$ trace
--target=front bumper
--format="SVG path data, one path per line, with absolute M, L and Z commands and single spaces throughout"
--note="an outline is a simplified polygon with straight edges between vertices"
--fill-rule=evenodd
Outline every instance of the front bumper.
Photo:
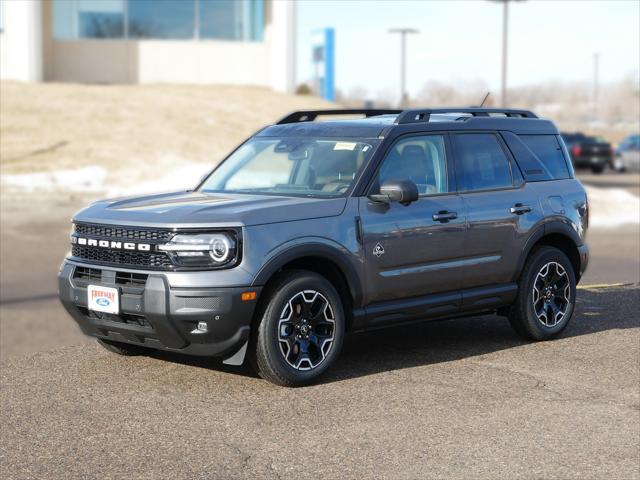
M 255 287 L 185 288 L 171 286 L 165 274 L 157 272 L 135 272 L 75 263 L 67 260 L 63 264 L 58 276 L 59 296 L 63 305 L 86 335 L 126 343 L 191 355 L 229 357 L 242 348 L 248 340 L 251 322 L 257 301 L 241 301 L 241 292 L 254 291 L 259 297 L 260 289 Z M 120 296 L 120 314 L 114 315 L 91 311 L 87 307 L 87 288 L 89 284 L 117 288 Z M 198 331 L 198 322 L 207 322 L 207 332 Z

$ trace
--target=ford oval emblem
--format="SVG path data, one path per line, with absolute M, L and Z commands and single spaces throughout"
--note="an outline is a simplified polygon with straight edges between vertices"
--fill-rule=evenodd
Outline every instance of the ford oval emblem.
M 111 302 L 110 301 L 109 299 L 102 297 L 100 297 L 95 300 L 97 304 L 104 307 L 109 306 Z

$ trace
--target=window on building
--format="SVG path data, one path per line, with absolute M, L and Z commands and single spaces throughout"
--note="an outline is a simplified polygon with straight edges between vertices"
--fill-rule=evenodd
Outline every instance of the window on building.
M 458 189 L 462 191 L 471 191 L 511 187 L 513 183 L 509 161 L 495 135 L 491 134 L 458 134 L 453 137 L 456 157 L 456 172 Z
M 412 136 L 401 139 L 391 149 L 380 168 L 376 189 L 381 185 L 390 180 L 401 180 L 408 179 L 417 184 L 419 195 L 430 195 L 448 192 L 447 164 L 445 155 L 444 138 L 440 135 L 429 135 L 425 136 Z
M 122 38 L 124 34 L 124 22 L 125 0 L 55 0 L 53 3 L 54 37 L 60 39 L 89 38 Z
M 532 151 L 545 166 L 554 179 L 565 179 L 570 177 L 569 170 L 560 145 L 555 135 L 518 135 L 524 144 Z
M 243 12 L 243 3 L 235 0 L 201 0 L 199 13 L 200 23 L 199 34 L 201 38 L 215 38 L 232 40 L 242 38 L 244 25 Z
M 135 38 L 178 39 L 188 39 L 194 37 L 195 27 L 195 2 L 182 0 L 165 0 L 158 2 L 153 2 L 146 0 L 128 0 L 128 37 Z
M 5 4 L 5 0 L 0 0 L 0 33 L 3 33 L 5 28 L 4 22 L 5 20 L 5 10 L 4 12 Z
M 199 10 L 198 14 L 199 20 L 199 37 L 205 39 L 218 39 L 251 41 L 262 40 L 263 34 L 264 12 L 264 2 L 260 0 L 199 0 Z
M 218 39 L 248 41 L 259 41 L 263 40 L 264 20 L 264 0 L 69 0 L 53 0 L 53 30 L 55 39 L 110 38 L 156 39 Z

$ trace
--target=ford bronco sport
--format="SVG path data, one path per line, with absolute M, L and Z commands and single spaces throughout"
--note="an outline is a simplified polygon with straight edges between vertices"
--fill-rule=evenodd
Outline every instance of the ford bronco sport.
M 555 125 L 524 110 L 452 108 L 412 110 L 340 110 L 295 112 L 256 133 L 219 164 L 194 190 L 96 202 L 74 216 L 70 253 L 59 272 L 59 298 L 85 334 L 95 336 L 104 348 L 122 355 L 140 354 L 155 349 L 221 358 L 226 364 L 241 365 L 248 358 L 262 377 L 280 385 L 297 386 L 310 383 L 336 362 L 346 333 L 415 321 L 492 313 L 507 317 L 517 333 L 528 340 L 552 339 L 565 329 L 574 311 L 577 284 L 586 267 L 589 255 L 584 240 L 589 217 L 586 192 L 574 175 L 569 155 Z M 332 115 L 334 119 L 315 121 L 320 115 Z

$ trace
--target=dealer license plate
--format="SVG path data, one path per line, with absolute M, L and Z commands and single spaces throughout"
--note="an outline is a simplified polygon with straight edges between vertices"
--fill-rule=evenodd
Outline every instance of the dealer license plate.
M 87 289 L 88 297 L 87 306 L 88 304 L 88 309 L 101 312 L 113 314 L 119 314 L 119 298 L 118 289 L 114 288 L 93 285 L 89 285 Z

